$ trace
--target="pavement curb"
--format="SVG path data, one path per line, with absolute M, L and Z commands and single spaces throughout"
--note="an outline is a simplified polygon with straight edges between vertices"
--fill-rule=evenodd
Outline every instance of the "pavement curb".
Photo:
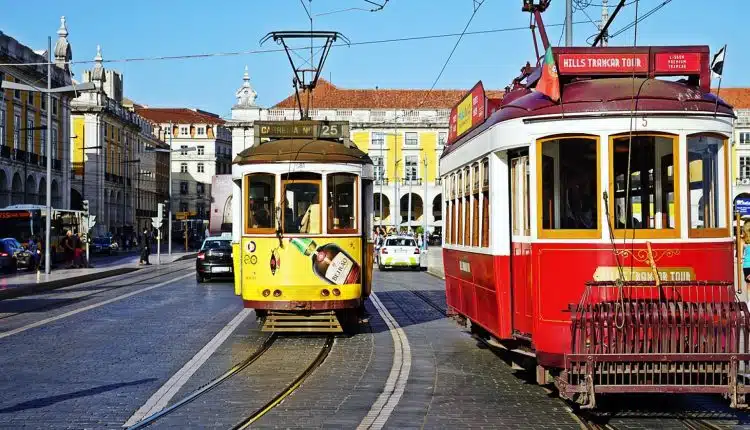
M 0 290 L 0 300 L 4 300 L 65 287 L 115 276 L 129 273 L 140 270 L 140 268 L 134 267 L 121 267 L 115 269 L 99 271 L 94 273 L 65 278 L 57 280 L 24 285 L 12 284 L 5 289 Z
M 198 253 L 196 251 L 195 253 L 187 254 L 173 261 L 174 262 L 180 261 L 184 261 L 190 259 L 196 258 Z
M 439 279 L 444 280 L 445 280 L 445 278 L 444 274 L 434 270 L 432 270 L 428 266 L 427 273 Z

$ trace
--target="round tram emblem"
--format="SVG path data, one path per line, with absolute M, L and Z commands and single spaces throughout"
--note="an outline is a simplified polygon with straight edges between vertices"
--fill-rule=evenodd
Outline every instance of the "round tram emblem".
M 251 241 L 247 243 L 247 251 L 251 253 L 255 251 L 256 249 L 256 245 L 254 241 Z

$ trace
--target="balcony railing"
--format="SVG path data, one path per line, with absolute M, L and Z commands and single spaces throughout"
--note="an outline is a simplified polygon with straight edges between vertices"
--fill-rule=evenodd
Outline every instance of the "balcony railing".
M 736 179 L 735 184 L 735 185 L 742 186 L 750 186 L 750 176 L 746 177 L 741 177 Z
M 403 184 L 406 185 L 422 185 L 422 179 L 420 178 L 406 178 L 404 179 L 403 180 Z
M 379 178 L 375 180 L 375 184 L 378 185 L 388 185 L 389 181 L 387 178 Z

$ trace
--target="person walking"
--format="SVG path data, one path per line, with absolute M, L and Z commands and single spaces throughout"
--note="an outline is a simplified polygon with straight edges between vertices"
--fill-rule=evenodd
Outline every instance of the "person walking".
M 142 249 L 141 247 L 141 252 L 139 264 L 152 265 L 149 261 L 149 257 L 151 250 L 150 248 L 151 242 L 148 232 L 148 230 L 144 230 L 142 244 L 141 242 Z
M 62 240 L 62 246 L 66 264 L 66 268 L 73 268 L 75 255 L 75 242 L 71 230 L 68 230 L 65 237 Z

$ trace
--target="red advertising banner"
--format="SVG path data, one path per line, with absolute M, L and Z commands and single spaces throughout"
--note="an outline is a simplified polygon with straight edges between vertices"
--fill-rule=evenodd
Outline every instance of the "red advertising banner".
M 486 118 L 486 98 L 482 82 L 481 81 L 476 84 L 458 104 L 451 109 L 449 120 L 449 129 L 448 144 L 452 143 L 464 134 L 483 122 Z
M 648 53 L 558 53 L 557 65 L 558 69 L 561 74 L 597 74 L 620 73 L 642 73 L 648 71 Z
M 654 71 L 657 73 L 662 73 L 666 72 L 670 73 L 679 72 L 693 73 L 700 72 L 701 66 L 701 53 L 695 52 L 688 52 L 684 53 L 655 53 L 655 60 Z

